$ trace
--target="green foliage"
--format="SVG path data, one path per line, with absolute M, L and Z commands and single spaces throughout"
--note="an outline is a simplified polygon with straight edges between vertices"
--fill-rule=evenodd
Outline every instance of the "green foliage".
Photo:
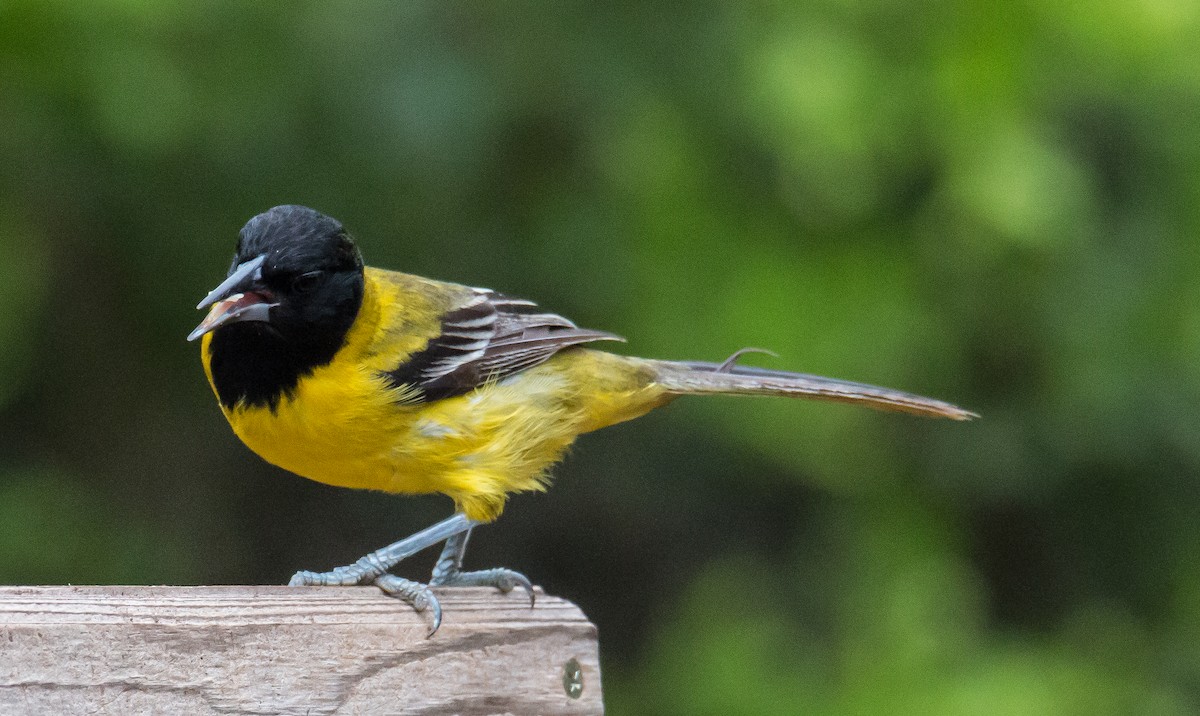
M 306 203 L 344 220 L 373 264 L 524 294 L 587 325 L 624 333 L 634 354 L 716 360 L 747 344 L 778 351 L 749 361 L 901 387 L 954 400 L 985 415 L 974 425 L 939 424 L 830 406 L 744 400 L 698 400 L 582 441 L 551 495 L 516 499 L 502 523 L 477 537 L 471 561 L 507 563 L 577 601 L 601 624 L 612 713 L 1181 714 L 1200 709 L 1200 431 L 1200 90 L 1200 8 L 1185 1 L 1067 3 L 791 2 L 659 4 L 394 2 L 269 4 L 12 1 L 0 12 L 0 581 L 283 581 L 296 569 L 333 567 L 443 514 L 446 505 L 326 490 L 264 467 L 227 433 L 185 336 L 199 317 L 190 307 L 222 276 L 241 222 L 275 203 Z

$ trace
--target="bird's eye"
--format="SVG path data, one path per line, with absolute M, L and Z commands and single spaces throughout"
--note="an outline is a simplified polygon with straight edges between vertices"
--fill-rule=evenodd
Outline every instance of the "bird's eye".
M 316 287 L 319 282 L 321 275 L 321 271 L 314 271 L 298 275 L 293 280 L 291 284 L 291 290 L 296 293 L 304 293 L 309 291 Z

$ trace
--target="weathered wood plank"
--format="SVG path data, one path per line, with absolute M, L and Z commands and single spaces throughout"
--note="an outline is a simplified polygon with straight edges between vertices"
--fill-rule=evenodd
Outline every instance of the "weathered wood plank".
M 533 610 L 522 593 L 502 595 L 491 589 L 461 588 L 437 590 L 446 614 L 439 633 L 427 639 L 428 622 L 374 588 L 238 586 L 218 587 L 48 587 L 0 587 L 0 714 L 509 714 L 602 714 L 596 629 L 573 603 L 539 593 Z M 575 698 L 568 695 L 563 675 L 573 659 L 584 685 Z

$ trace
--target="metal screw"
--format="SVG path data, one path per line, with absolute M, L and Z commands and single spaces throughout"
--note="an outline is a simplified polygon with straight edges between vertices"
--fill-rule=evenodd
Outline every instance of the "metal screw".
M 579 663 L 575 658 L 571 658 L 564 666 L 563 681 L 564 690 L 568 696 L 573 699 L 577 699 L 581 697 L 583 689 L 583 674 L 582 669 Z

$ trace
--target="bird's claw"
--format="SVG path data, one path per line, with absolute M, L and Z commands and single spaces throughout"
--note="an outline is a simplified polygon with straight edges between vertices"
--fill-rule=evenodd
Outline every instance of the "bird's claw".
M 328 572 L 299 571 L 293 575 L 289 582 L 289 586 L 353 586 L 365 584 L 373 584 L 381 589 L 385 594 L 403 601 L 419 613 L 432 612 L 432 626 L 427 636 L 431 637 L 439 629 L 442 619 L 442 609 L 439 601 L 427 585 L 390 574 L 374 575 L 355 569 L 351 566 L 338 568 Z
M 384 574 L 375 578 L 372 582 L 388 595 L 396 598 L 408 604 L 417 612 L 422 614 L 429 610 L 432 614 L 432 624 L 426 638 L 432 637 L 440 627 L 442 620 L 442 609 L 439 601 L 428 585 L 390 574 Z
M 455 570 L 435 574 L 430 584 L 434 586 L 489 586 L 494 587 L 506 594 L 519 586 L 525 591 L 529 598 L 531 609 L 535 602 L 535 592 L 532 584 L 528 578 L 522 574 L 513 570 L 505 568 L 493 568 L 493 569 L 465 572 Z

